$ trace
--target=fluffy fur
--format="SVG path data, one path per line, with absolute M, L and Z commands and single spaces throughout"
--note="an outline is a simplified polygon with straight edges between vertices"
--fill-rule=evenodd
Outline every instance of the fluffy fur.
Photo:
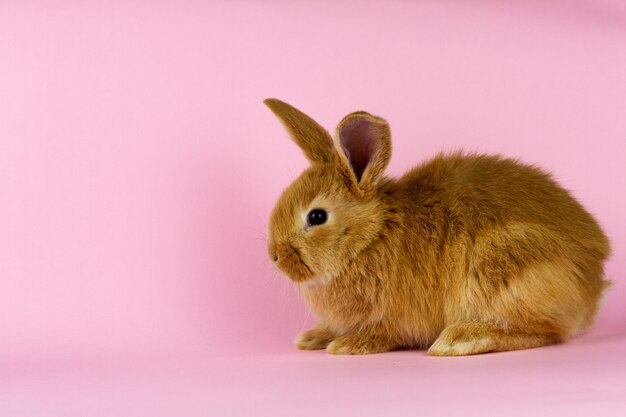
M 437 156 L 396 179 L 382 176 L 391 156 L 391 135 L 387 121 L 362 111 L 347 115 L 337 127 L 335 140 L 316 122 L 288 104 L 272 98 L 264 102 L 276 114 L 312 165 L 284 191 L 270 217 L 268 249 L 271 260 L 297 284 L 302 295 L 321 322 L 295 339 L 299 349 L 324 349 L 333 354 L 372 354 L 396 349 L 429 347 L 430 355 L 462 355 L 530 348 L 563 341 L 591 326 L 597 312 L 599 296 L 610 282 L 603 280 L 603 263 L 610 253 L 609 242 L 596 221 L 572 196 L 545 173 L 536 168 L 496 156 L 457 153 Z M 307 226 L 306 214 L 315 207 L 328 211 L 328 221 L 320 226 Z

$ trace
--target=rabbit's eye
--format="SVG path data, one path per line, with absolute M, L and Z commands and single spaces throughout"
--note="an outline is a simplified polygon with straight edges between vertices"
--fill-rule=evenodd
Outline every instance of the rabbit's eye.
M 322 209 L 314 209 L 309 212 L 307 218 L 309 226 L 310 225 L 319 225 L 324 224 L 327 220 L 328 216 L 326 211 Z

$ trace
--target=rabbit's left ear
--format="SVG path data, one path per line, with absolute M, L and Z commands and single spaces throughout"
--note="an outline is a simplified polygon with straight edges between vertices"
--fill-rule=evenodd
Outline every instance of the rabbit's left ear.
M 333 142 L 329 133 L 321 126 L 311 118 L 299 110 L 288 104 L 280 100 L 272 98 L 267 98 L 264 103 L 282 122 L 288 131 L 293 140 L 303 151 L 308 160 L 312 163 L 326 163 L 334 160 L 334 155 Z
M 365 192 L 371 189 L 381 177 L 391 158 L 391 133 L 388 123 L 383 119 L 372 115 L 366 112 L 359 111 L 347 115 L 338 125 L 336 131 L 336 142 L 340 148 L 340 152 L 347 160 L 354 174 L 358 188 Z

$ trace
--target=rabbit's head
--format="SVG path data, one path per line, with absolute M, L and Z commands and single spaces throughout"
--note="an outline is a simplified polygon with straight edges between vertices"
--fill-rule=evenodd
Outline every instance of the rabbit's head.
M 295 143 L 301 148 L 311 164 L 281 195 L 271 215 L 269 226 L 268 250 L 270 258 L 278 268 L 296 282 L 321 282 L 337 275 L 362 251 L 378 238 L 385 221 L 386 215 L 379 190 L 383 172 L 391 157 L 391 145 L 390 130 L 387 121 L 364 112 L 351 113 L 338 124 L 334 141 L 327 131 L 312 119 L 290 105 L 275 99 L 266 99 L 265 103 L 283 123 Z

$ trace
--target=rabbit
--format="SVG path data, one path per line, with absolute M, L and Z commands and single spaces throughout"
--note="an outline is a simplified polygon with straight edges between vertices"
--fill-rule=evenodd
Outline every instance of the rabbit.
M 391 157 L 391 129 L 384 119 L 359 110 L 342 118 L 333 137 L 309 116 L 276 98 L 263 101 L 279 119 L 311 164 L 280 196 L 269 221 L 268 254 L 275 266 L 297 284 L 299 292 L 320 322 L 297 337 L 295 344 L 301 350 L 325 349 L 330 354 L 371 354 L 403 349 L 427 349 L 430 356 L 456 356 L 532 348 L 563 342 L 587 329 L 595 320 L 600 296 L 611 283 L 603 278 L 603 263 L 611 253 L 609 241 L 593 217 L 546 173 L 535 167 L 495 155 L 444 152 L 412 169 L 398 179 L 382 175 Z

